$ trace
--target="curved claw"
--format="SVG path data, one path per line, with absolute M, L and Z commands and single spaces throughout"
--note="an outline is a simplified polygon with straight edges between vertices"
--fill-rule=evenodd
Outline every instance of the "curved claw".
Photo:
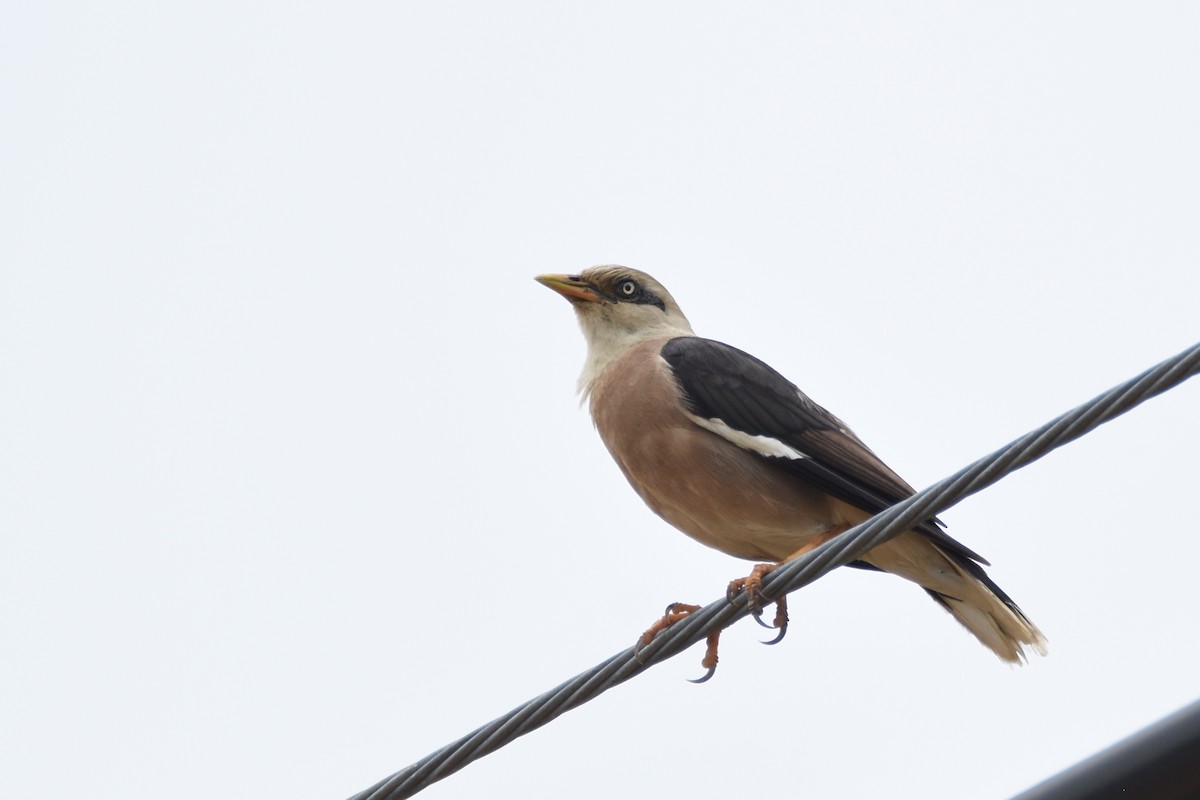
M 767 623 L 763 621 L 761 611 L 757 612 L 752 612 L 752 616 L 754 619 L 760 626 L 769 630 L 775 630 L 776 626 Z
M 714 674 L 719 660 L 718 655 L 720 632 L 719 629 L 708 634 L 706 641 L 706 648 L 705 655 L 701 661 L 701 666 L 706 668 L 706 672 L 702 677 L 695 679 L 689 679 L 689 683 L 700 684 L 708 681 Z
M 787 600 L 786 595 L 779 598 L 776 602 L 776 611 L 772 628 L 777 630 L 778 634 L 771 640 L 762 643 L 768 645 L 773 645 L 782 641 L 787 632 L 789 620 L 787 608 Z
M 783 640 L 787 631 L 787 623 L 778 628 L 778 634 L 771 640 L 762 641 L 761 643 L 768 646 L 777 644 Z

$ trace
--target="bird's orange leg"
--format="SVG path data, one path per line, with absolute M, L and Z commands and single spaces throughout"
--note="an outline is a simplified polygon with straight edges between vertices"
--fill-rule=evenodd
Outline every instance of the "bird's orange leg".
M 760 616 L 763 606 L 761 592 L 763 579 L 779 565 L 775 564 L 762 563 L 755 565 L 748 576 L 731 580 L 727 588 L 727 598 L 730 602 L 739 592 L 743 591 L 747 592 L 748 607 L 756 617 Z
M 761 594 L 763 579 L 780 565 L 763 563 L 755 566 L 748 577 L 732 580 L 727 589 L 727 598 L 731 601 L 741 591 L 745 591 L 748 597 L 747 604 L 756 621 L 762 626 L 776 629 L 780 632 L 774 639 L 763 643 L 773 645 L 782 640 L 786 633 L 789 619 L 787 609 L 786 595 L 780 597 L 775 601 L 776 611 L 772 626 L 762 622 L 763 598 Z M 807 553 L 849 529 L 849 524 L 833 528 L 817 536 L 782 562 L 787 563 Z
M 787 632 L 789 620 L 787 608 L 787 598 L 785 594 L 775 601 L 776 612 L 771 627 L 779 632 L 772 640 L 763 641 L 763 644 L 772 645 L 778 644 L 783 639 Z M 756 617 L 756 621 L 758 621 L 762 624 L 760 619 Z
M 657 634 L 684 618 L 699 610 L 701 606 L 676 602 L 667 606 L 663 616 L 642 634 L 638 642 L 638 648 L 644 647 L 649 644 Z
M 774 601 L 776 610 L 772 625 L 768 626 L 761 618 L 763 607 L 762 587 L 763 579 L 780 565 L 764 563 L 756 565 L 748 576 L 731 581 L 727 588 L 727 598 L 731 601 L 741 590 L 748 594 L 748 606 L 759 625 L 778 630 L 777 636 L 764 644 L 776 644 L 784 638 L 789 624 L 786 595 L 780 597 Z M 700 606 L 673 602 L 666 609 L 663 616 L 640 636 L 636 648 L 645 647 L 662 631 L 700 609 Z M 712 677 L 719 661 L 718 654 L 720 630 L 709 633 L 706 642 L 706 651 L 701 663 L 707 672 L 700 678 L 691 681 L 695 683 L 703 683 Z M 849 529 L 850 525 L 843 525 L 820 534 L 802 548 L 788 557 L 783 563 L 796 559 Z
M 698 679 L 689 679 L 690 682 L 698 684 L 703 683 L 710 679 L 715 672 L 718 662 L 718 647 L 721 630 L 717 630 L 709 634 L 706 641 L 706 652 L 700 665 L 706 669 L 706 673 Z
M 699 610 L 702 606 L 680 603 L 673 603 L 668 605 L 663 616 L 642 634 L 637 643 L 639 649 L 649 644 L 656 635 L 670 626 Z M 690 680 L 694 683 L 702 683 L 710 679 L 714 675 L 718 660 L 718 653 L 720 630 L 709 633 L 706 642 L 706 651 L 700 665 L 707 670 L 701 678 Z

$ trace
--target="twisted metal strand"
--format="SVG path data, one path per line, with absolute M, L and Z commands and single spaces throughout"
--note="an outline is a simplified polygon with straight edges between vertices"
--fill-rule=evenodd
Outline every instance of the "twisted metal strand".
M 837 567 L 855 560 L 871 549 L 991 485 L 1011 473 L 1200 372 L 1200 343 L 1064 414 L 941 481 L 900 502 L 801 557 L 774 570 L 764 579 L 762 595 L 771 600 L 807 585 Z M 630 647 L 357 794 L 349 800 L 401 800 L 417 792 L 653 666 L 672 657 L 750 613 L 744 592 L 731 601 L 723 598 L 708 605 L 660 633 L 644 647 Z

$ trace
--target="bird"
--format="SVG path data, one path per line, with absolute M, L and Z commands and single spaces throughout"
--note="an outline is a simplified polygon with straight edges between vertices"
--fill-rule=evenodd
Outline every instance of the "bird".
M 618 265 L 599 265 L 575 274 L 543 274 L 534 279 L 570 301 L 587 344 L 586 360 L 577 387 L 604 445 L 635 492 L 656 515 L 698 542 L 736 558 L 759 562 L 747 576 L 730 582 L 729 598 L 744 590 L 757 620 L 762 610 L 761 580 L 780 564 L 796 558 L 916 492 L 849 428 L 765 362 L 728 344 L 696 336 L 680 306 L 662 284 L 644 272 Z M 1024 664 L 1030 652 L 1046 654 L 1046 637 L 984 571 L 988 561 L 947 534 L 940 520 L 931 519 L 870 550 L 848 566 L 894 574 L 918 585 L 1004 663 Z M 699 607 L 675 603 L 641 638 L 641 644 Z M 718 632 L 710 637 L 704 661 L 706 681 L 716 669 Z M 786 597 L 775 599 L 777 641 L 787 629 Z

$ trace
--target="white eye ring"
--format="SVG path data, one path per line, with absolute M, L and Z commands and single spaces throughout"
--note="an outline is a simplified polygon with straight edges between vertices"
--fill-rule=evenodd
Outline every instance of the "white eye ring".
M 637 286 L 635 282 L 631 280 L 626 280 L 621 284 L 620 291 L 626 296 L 633 296 L 637 290 Z

